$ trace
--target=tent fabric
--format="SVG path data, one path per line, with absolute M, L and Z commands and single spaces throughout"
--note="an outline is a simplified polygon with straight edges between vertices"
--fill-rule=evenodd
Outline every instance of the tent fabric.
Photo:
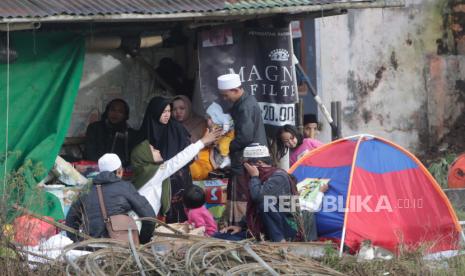
M 398 146 L 386 140 L 372 136 L 361 136 L 349 139 L 341 139 L 307 154 L 303 157 L 289 170 L 299 181 L 308 178 L 330 178 L 330 188 L 325 194 L 322 210 L 317 213 L 317 226 L 319 237 L 326 238 L 344 239 L 344 244 L 356 251 L 364 240 L 370 240 L 373 244 L 395 252 L 405 249 L 412 250 L 423 248 L 430 253 L 457 248 L 461 230 L 454 211 L 446 196 L 434 179 L 419 161 L 410 153 Z M 351 164 L 338 161 L 332 168 L 327 160 L 334 160 L 335 155 L 346 161 L 352 160 Z M 324 204 L 332 206 L 336 205 L 340 208 L 335 212 Z M 328 200 L 338 202 L 335 204 L 328 204 Z
M 363 141 L 360 145 L 357 156 L 357 161 L 356 163 L 357 167 L 363 168 L 371 172 L 376 173 L 384 173 L 403 170 L 410 168 L 418 168 L 417 164 L 400 150 L 389 145 L 381 141 L 377 140 L 369 140 L 367 141 Z M 393 159 L 396 162 L 392 162 Z
M 3 196 L 7 195 L 17 195 L 10 198 L 10 205 L 14 201 L 38 214 L 51 216 L 56 219 L 62 219 L 64 215 L 57 198 L 36 188 L 36 185 L 52 167 L 61 147 L 68 129 L 74 103 L 78 90 L 82 74 L 85 49 L 83 37 L 70 33 L 49 32 L 45 33 L 37 32 L 18 32 L 10 34 L 10 40 L 11 48 L 17 52 L 18 58 L 9 64 L 9 69 L 7 64 L 0 64 L 0 87 L 1 91 L 0 100 L 1 109 L 0 114 L 0 128 L 4 134 L 0 136 L 0 148 L 2 159 L 0 173 L 1 178 L 0 187 Z M 11 177 L 15 172 L 26 180 L 23 188 L 21 179 Z M 6 162 L 6 166 L 8 183 L 3 182 Z M 9 153 L 5 163 L 5 158 L 6 145 Z M 7 94 L 7 87 L 9 87 L 9 98 Z
M 326 204 L 325 208 L 330 208 L 337 209 L 332 212 L 318 212 L 316 215 L 316 219 L 318 227 L 318 236 L 323 236 L 331 238 L 340 238 L 341 236 L 342 228 L 344 220 L 344 213 L 337 211 L 338 204 L 342 209 L 345 205 L 345 196 L 347 193 L 348 186 L 345 184 L 349 181 L 351 166 L 346 166 L 334 168 L 324 168 L 301 166 L 295 170 L 293 174 L 300 180 L 305 178 L 310 175 L 314 178 L 327 178 L 331 179 L 331 189 L 326 192 L 326 198 L 338 198 L 342 200 L 339 202 L 322 202 Z
M 343 166 L 351 166 L 356 145 L 354 141 L 349 140 L 347 141 L 335 142 L 331 144 L 324 145 L 311 151 L 307 154 L 311 153 L 313 157 L 311 158 L 303 158 L 303 157 L 296 162 L 292 167 L 296 167 L 301 164 L 305 166 L 312 166 L 326 168 L 331 168 Z

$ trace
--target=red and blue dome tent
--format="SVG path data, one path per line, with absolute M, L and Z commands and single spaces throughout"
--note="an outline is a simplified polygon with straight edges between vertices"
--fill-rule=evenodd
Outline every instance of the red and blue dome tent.
M 330 179 L 329 189 L 325 194 L 321 210 L 316 213 L 316 220 L 319 237 L 338 240 L 356 252 L 363 240 L 370 240 L 373 244 L 397 253 L 402 249 L 413 250 L 422 248 L 429 253 L 458 249 L 460 236 L 463 235 L 454 210 L 445 194 L 432 176 L 415 156 L 399 146 L 384 139 L 370 135 L 359 135 L 338 140 L 309 152 L 293 165 L 289 170 L 300 181 L 309 178 L 319 178 Z M 341 254 L 344 246 L 340 246 Z

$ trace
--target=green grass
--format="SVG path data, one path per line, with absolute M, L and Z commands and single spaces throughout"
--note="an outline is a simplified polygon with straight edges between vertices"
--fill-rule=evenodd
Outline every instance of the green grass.
M 357 257 L 352 255 L 345 255 L 341 258 L 338 257 L 338 252 L 333 246 L 328 246 L 325 250 L 325 256 L 320 260 L 323 265 L 330 267 L 338 271 L 348 275 L 365 275 L 369 276 L 374 275 L 435 275 L 460 276 L 465 275 L 465 256 L 460 256 L 434 261 L 428 261 L 423 259 L 423 254 L 421 249 L 413 252 L 406 252 L 397 256 L 390 260 L 385 260 L 377 259 L 369 261 L 357 262 Z
M 465 211 L 459 209 L 455 209 L 455 211 L 459 221 L 464 221 L 465 219 Z
M 448 172 L 450 164 L 456 159 L 457 155 L 454 153 L 447 153 L 442 157 L 435 160 L 428 165 L 428 170 L 436 180 L 438 183 L 442 188 L 446 188 L 448 187 L 447 180 Z

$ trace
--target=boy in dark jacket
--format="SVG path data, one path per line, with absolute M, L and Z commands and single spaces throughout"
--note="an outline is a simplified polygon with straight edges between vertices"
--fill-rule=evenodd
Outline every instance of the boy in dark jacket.
M 66 218 L 66 224 L 71 227 L 77 230 L 81 229 L 85 233 L 95 238 L 109 238 L 100 208 L 96 186 L 98 184 L 102 185 L 102 192 L 107 211 L 108 216 L 126 214 L 132 210 L 140 217 L 155 217 L 155 213 L 146 198 L 140 195 L 131 183 L 121 179 L 123 172 L 121 161 L 116 154 L 104 154 L 98 161 L 100 174 L 95 177 L 94 182 L 89 192 L 80 196 L 72 205 Z M 155 226 L 153 222 L 143 221 L 140 236 L 140 243 L 146 243 L 150 241 Z M 67 234 L 73 241 L 77 241 L 79 237 L 69 232 Z

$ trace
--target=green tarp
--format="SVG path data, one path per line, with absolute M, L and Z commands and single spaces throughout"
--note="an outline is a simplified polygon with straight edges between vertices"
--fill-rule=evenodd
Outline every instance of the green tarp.
M 13 203 L 17 203 L 32 210 L 36 213 L 50 216 L 56 219 L 63 219 L 63 213 L 58 199 L 52 195 L 44 192 L 36 187 L 37 183 L 44 178 L 53 165 L 67 132 L 82 73 L 85 49 L 84 38 L 75 34 L 50 32 L 46 33 L 38 32 L 19 32 L 10 34 L 11 48 L 17 51 L 18 55 L 17 59 L 8 66 L 4 64 L 0 64 L 0 153 L 2 160 L 0 171 L 0 185 L 2 202 L 8 201 L 9 207 Z M 8 149 L 8 158 L 5 166 L 5 158 L 6 145 Z M 8 181 L 3 181 L 5 169 Z

